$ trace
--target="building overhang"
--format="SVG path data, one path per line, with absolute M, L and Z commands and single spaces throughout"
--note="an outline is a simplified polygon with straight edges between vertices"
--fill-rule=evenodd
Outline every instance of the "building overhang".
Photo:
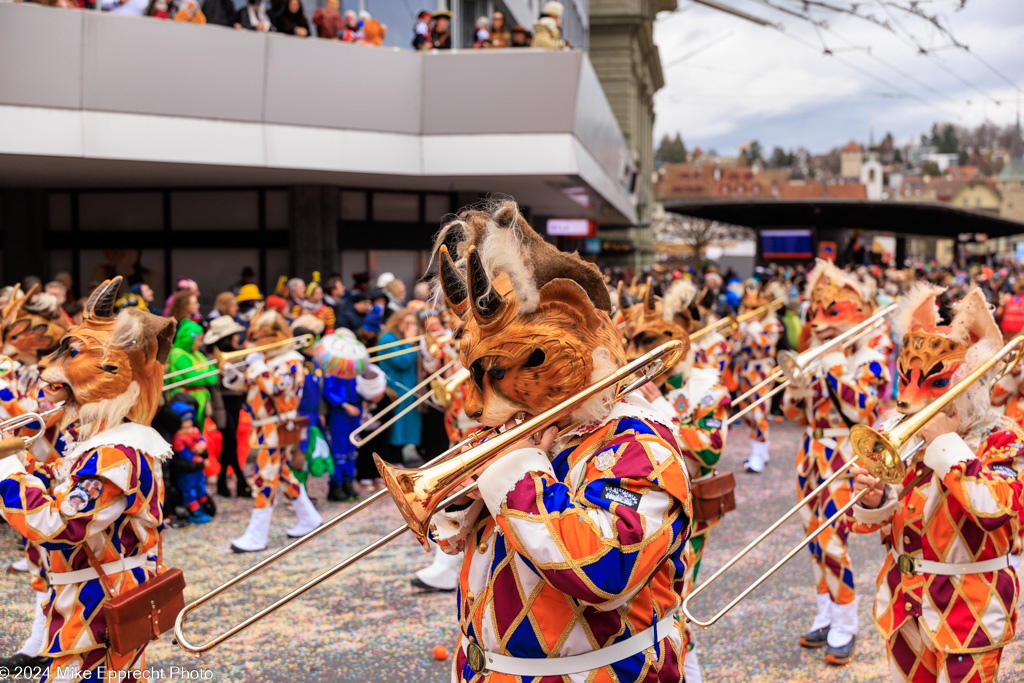
M 831 200 L 827 199 L 803 200 L 670 200 L 662 201 L 666 211 L 754 228 L 801 227 L 858 229 L 888 232 L 904 235 L 940 237 L 954 239 L 961 233 L 983 233 L 991 237 L 1004 237 L 1024 233 L 1024 223 L 1008 220 L 985 212 L 961 208 L 937 202 Z
M 0 104 L 0 185 L 24 187 L 123 187 L 316 183 L 396 189 L 509 193 L 542 215 L 588 217 L 611 225 L 636 222 L 635 170 L 629 149 L 585 53 L 517 50 L 420 53 L 379 48 L 87 12 L 63 12 L 27 4 L 0 4 Z

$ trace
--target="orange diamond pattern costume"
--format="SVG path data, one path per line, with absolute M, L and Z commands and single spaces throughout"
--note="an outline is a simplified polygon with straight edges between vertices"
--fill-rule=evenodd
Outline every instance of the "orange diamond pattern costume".
M 1017 620 L 1018 583 L 1008 555 L 1024 514 L 1024 484 L 1018 476 L 1024 466 L 1024 430 L 1011 419 L 996 414 L 989 408 L 990 377 L 977 391 L 967 391 L 953 402 L 952 411 L 959 421 L 959 431 L 938 435 L 913 462 L 901 487 L 887 485 L 879 508 L 854 507 L 857 533 L 881 532 L 890 550 L 878 576 L 874 614 L 877 626 L 885 637 L 893 681 L 995 682 L 1002 648 L 1013 638 Z M 951 326 L 939 326 L 934 298 L 944 290 L 922 285 L 908 294 L 896 329 L 904 333 L 899 360 L 899 411 L 909 414 L 918 411 L 1001 347 L 1001 336 L 980 290 L 972 290 L 958 305 Z

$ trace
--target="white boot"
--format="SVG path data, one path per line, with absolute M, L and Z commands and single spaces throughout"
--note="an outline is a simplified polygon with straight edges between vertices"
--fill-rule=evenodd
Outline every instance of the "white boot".
M 828 647 L 841 647 L 849 643 L 858 631 L 858 601 L 856 598 L 851 604 L 839 604 L 830 602 L 831 626 L 828 636 Z
M 319 513 L 317 512 L 307 494 L 305 487 L 300 487 L 300 492 L 299 496 L 292 500 L 292 506 L 297 518 L 297 523 L 286 532 L 289 537 L 298 538 L 304 536 L 317 528 L 323 524 L 323 520 Z
M 242 536 L 231 542 L 231 547 L 234 552 L 250 552 L 261 551 L 266 549 L 271 519 L 273 512 L 273 506 L 268 506 L 264 508 L 254 508 L 247 527 Z
M 694 647 L 684 654 L 683 666 L 684 678 L 687 683 L 702 683 L 702 675 L 697 656 L 697 648 L 695 644 Z
M 47 592 L 36 592 L 35 596 L 34 615 L 30 636 L 22 645 L 18 652 L 34 657 L 38 657 L 44 646 L 44 641 L 46 621 L 46 617 L 42 608 L 44 604 L 48 601 L 50 594 Z
M 767 440 L 761 443 L 762 454 L 764 463 L 766 464 L 770 462 L 770 442 L 771 441 Z
M 831 626 L 831 610 L 833 604 L 829 593 L 816 593 L 816 600 L 817 612 L 810 630 L 815 630 L 826 627 Z
M 764 469 L 765 465 L 768 461 L 767 443 L 755 441 L 751 440 L 751 454 L 744 464 L 747 471 L 754 473 L 761 473 Z
M 26 557 L 22 557 L 22 558 L 10 564 L 7 569 L 7 573 L 26 573 L 28 570 L 28 562 Z
M 416 572 L 415 576 L 422 584 L 439 591 L 452 591 L 458 586 L 460 571 L 464 558 L 462 554 L 454 555 L 449 555 L 443 552 L 439 546 L 432 544 L 434 548 L 433 562 L 430 566 Z

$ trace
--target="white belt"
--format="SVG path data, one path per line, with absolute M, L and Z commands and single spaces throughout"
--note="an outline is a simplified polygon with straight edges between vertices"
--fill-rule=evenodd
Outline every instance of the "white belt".
M 825 438 L 835 438 L 849 435 L 850 429 L 845 427 L 841 428 L 815 428 L 809 427 L 805 430 L 807 434 L 816 439 Z
M 1011 567 L 1009 554 L 987 560 L 962 564 L 938 562 L 924 559 L 904 553 L 899 555 L 892 549 L 891 554 L 901 572 L 907 575 L 913 574 L 918 575 L 926 574 L 950 576 L 992 572 Z
M 49 572 L 48 579 L 51 586 L 75 584 L 99 578 L 99 574 L 93 566 L 84 569 L 67 572 Z M 119 574 L 141 566 L 151 562 L 145 554 L 144 554 L 106 563 L 101 565 L 104 574 Z
M 484 657 L 484 670 L 524 677 L 562 676 L 596 670 L 623 660 L 655 645 L 655 632 L 659 642 L 669 635 L 675 627 L 675 618 L 674 613 L 661 620 L 655 625 L 627 639 L 606 647 L 581 654 L 562 657 L 540 658 L 525 658 L 505 656 L 481 650 L 474 642 L 471 646 L 466 636 L 462 637 L 462 649 L 469 659 L 473 658 L 469 651 L 470 647 L 475 648 Z M 470 661 L 470 667 L 480 674 L 474 666 L 474 662 Z
M 289 411 L 289 412 L 272 416 L 264 419 L 256 420 L 252 421 L 252 427 L 257 427 L 269 424 L 276 424 L 282 421 L 292 420 L 298 417 L 297 411 Z

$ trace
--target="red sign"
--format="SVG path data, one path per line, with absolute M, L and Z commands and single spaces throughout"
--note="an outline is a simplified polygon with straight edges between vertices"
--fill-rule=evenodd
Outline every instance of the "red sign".
M 821 241 L 819 244 L 819 258 L 829 260 L 835 261 L 837 254 L 837 246 L 835 242 L 831 241 Z

